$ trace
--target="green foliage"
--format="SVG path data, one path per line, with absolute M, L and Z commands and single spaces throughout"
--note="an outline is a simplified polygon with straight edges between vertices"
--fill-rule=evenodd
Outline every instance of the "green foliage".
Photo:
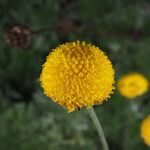
M 0 150 L 41 150 L 45 149 L 50 150 L 54 149 L 63 150 L 81 150 L 79 149 L 93 150 L 102 149 L 98 137 L 97 133 L 86 110 L 83 110 L 68 114 L 64 109 L 49 100 L 43 94 L 38 81 L 42 66 L 48 53 L 54 48 L 65 41 L 82 40 L 95 44 L 105 51 L 113 63 L 116 73 L 116 82 L 122 74 L 134 71 L 140 72 L 150 79 L 149 59 L 150 53 L 149 46 L 150 38 L 148 35 L 150 34 L 149 3 L 147 0 L 104 0 L 73 0 L 63 8 L 60 3 L 66 0 L 0 0 L 0 16 L 1 20 L 0 29 L 1 34 L 0 39 L 0 99 L 1 103 L 0 108 Z M 120 96 L 116 89 L 112 98 L 102 105 L 94 107 L 102 124 L 111 150 L 146 150 L 150 149 L 145 145 L 140 137 L 140 126 L 142 119 L 150 113 L 150 91 L 135 101 L 131 102 Z M 3 34 L 6 26 L 15 23 L 25 24 L 34 30 L 44 27 L 54 28 L 61 19 L 78 20 L 85 29 L 79 33 L 72 32 L 64 33 L 53 30 L 43 33 L 33 35 L 32 40 L 32 46 L 28 49 L 16 49 L 9 46 L 3 38 Z
M 25 105 L 24 103 L 12 105 L 9 109 L 8 107 L 1 116 L 0 133 L 0 149 L 9 149 L 14 150 L 18 149 L 24 150 L 28 149 L 30 150 L 35 149 L 39 150 L 46 149 L 61 149 L 63 150 L 67 148 L 74 149 L 79 149 L 86 148 L 90 149 L 95 147 L 92 140 L 88 138 L 86 140 L 84 137 L 85 132 L 88 132 L 89 128 L 88 121 L 88 117 L 86 113 L 82 111 L 80 116 L 76 113 L 68 114 L 62 109 L 55 111 L 55 109 L 58 109 L 57 106 L 45 99 L 45 102 L 42 102 L 44 97 L 40 95 L 36 93 L 34 97 L 36 100 L 28 105 Z

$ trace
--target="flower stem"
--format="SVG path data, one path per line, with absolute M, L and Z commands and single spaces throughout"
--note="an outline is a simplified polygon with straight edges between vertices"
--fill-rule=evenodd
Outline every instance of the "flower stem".
M 99 121 L 97 116 L 93 107 L 90 107 L 89 110 L 88 110 L 92 120 L 95 125 L 96 128 L 101 142 L 103 146 L 103 149 L 105 150 L 109 150 L 108 144 L 105 137 L 104 132 L 100 123 L 100 121 Z

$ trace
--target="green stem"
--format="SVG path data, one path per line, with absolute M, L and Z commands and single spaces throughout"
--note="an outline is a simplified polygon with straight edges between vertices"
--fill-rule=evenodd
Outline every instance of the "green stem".
M 89 107 L 89 112 L 92 120 L 95 125 L 96 128 L 101 142 L 103 146 L 103 149 L 105 150 L 109 150 L 108 144 L 105 137 L 102 127 L 99 120 L 98 119 L 98 118 L 93 107 L 91 107 L 90 109 Z

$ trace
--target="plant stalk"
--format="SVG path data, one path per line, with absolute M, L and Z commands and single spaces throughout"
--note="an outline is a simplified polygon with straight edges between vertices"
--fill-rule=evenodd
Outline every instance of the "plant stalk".
M 104 132 L 100 123 L 100 121 L 99 121 L 97 116 L 93 107 L 90 107 L 88 110 L 91 118 L 93 122 L 94 123 L 96 128 L 101 142 L 104 150 L 109 150 L 108 144 L 105 137 Z

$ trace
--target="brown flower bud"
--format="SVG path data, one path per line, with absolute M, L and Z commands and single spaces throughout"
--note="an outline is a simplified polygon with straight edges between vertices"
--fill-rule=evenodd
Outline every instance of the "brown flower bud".
M 6 41 L 13 47 L 16 48 L 28 48 L 31 44 L 31 32 L 29 28 L 23 25 L 13 25 L 8 28 L 7 29 L 5 33 L 5 37 Z
M 56 30 L 58 31 L 65 32 L 63 33 L 76 32 L 81 32 L 83 29 L 82 23 L 78 21 L 68 20 L 61 20 L 57 23 Z

